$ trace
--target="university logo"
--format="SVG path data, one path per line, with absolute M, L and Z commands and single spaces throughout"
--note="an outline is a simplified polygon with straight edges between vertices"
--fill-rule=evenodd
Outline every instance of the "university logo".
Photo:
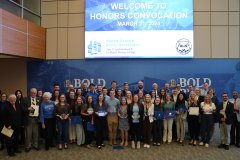
M 101 43 L 96 41 L 90 41 L 90 43 L 88 45 L 88 53 L 92 55 L 95 54 L 101 53 Z
M 183 38 L 183 39 L 178 40 L 176 44 L 176 48 L 177 52 L 183 55 L 184 55 L 188 54 L 191 50 L 192 49 L 192 45 L 191 42 L 187 39 Z

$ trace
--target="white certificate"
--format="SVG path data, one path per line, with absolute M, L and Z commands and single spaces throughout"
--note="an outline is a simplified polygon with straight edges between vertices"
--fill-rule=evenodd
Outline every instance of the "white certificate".
M 199 114 L 199 108 L 197 107 L 190 107 L 189 110 L 189 115 L 194 115 L 198 116 Z
M 97 114 L 101 117 L 105 116 L 105 113 L 104 112 L 100 112 Z
M 37 105 L 32 105 L 30 106 L 34 109 L 34 113 L 31 113 L 30 116 L 37 117 L 39 116 L 39 106 Z
M 9 129 L 4 126 L 1 132 L 2 134 L 10 138 L 11 138 L 14 131 L 15 130 Z

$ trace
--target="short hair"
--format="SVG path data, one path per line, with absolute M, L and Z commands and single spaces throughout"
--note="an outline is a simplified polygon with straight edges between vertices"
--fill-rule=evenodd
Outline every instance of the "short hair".
M 102 88 L 103 90 L 108 88 L 105 87 Z
M 123 86 L 124 84 L 124 86 L 128 84 L 128 82 L 124 82 Z
M 12 98 L 16 99 L 16 95 L 14 94 L 10 94 L 8 97 L 8 101 L 11 97 Z
M 116 83 L 117 83 L 114 79 L 111 83 L 111 84 Z
M 54 87 L 57 86 L 61 86 L 57 83 L 54 83 L 53 85 Z
M 37 89 L 36 88 L 32 88 L 29 90 L 37 94 Z
M 52 95 L 50 92 L 44 92 L 43 94 L 43 98 L 47 98 L 51 99 Z
M 223 92 L 222 95 L 227 94 L 227 92 Z

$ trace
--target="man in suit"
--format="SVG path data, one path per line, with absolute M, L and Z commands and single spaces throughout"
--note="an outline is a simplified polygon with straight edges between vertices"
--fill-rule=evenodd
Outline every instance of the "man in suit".
M 139 81 L 138 84 L 138 89 L 134 91 L 134 94 L 138 94 L 140 90 L 143 92 L 143 95 L 147 94 L 147 91 L 143 89 L 144 87 L 144 83 L 141 81 Z
M 30 91 L 30 97 L 26 97 L 24 100 L 25 115 L 24 117 L 26 136 L 26 140 L 25 151 L 28 152 L 31 150 L 31 146 L 33 145 L 33 147 L 35 150 L 39 150 L 39 141 L 38 143 L 39 137 L 38 121 L 39 115 L 39 108 L 41 101 L 36 97 L 37 91 L 37 89 L 35 88 L 31 88 Z
M 230 133 L 231 125 L 233 121 L 232 116 L 233 118 L 234 111 L 234 107 L 233 103 L 229 102 L 227 93 L 223 93 L 222 96 L 223 103 L 222 101 L 217 108 L 217 113 L 219 121 L 220 126 L 220 130 L 221 144 L 217 147 L 220 148 L 224 148 L 225 150 L 229 150 L 230 138 Z
M 240 147 L 240 111 L 239 113 L 240 107 L 240 99 L 238 97 L 238 93 L 237 91 L 233 91 L 232 96 L 233 98 L 229 100 L 230 102 L 234 104 L 234 109 L 233 122 L 231 128 L 231 143 L 229 144 L 233 145 L 235 144 L 239 149 Z

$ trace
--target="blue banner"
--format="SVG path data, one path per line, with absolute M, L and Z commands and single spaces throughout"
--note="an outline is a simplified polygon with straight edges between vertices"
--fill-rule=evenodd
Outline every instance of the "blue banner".
M 218 96 L 221 96 L 221 93 L 225 91 L 229 93 L 230 97 L 233 90 L 240 91 L 240 61 L 236 59 L 113 59 L 109 60 L 105 59 L 99 60 L 65 60 L 43 61 L 29 61 L 27 67 L 27 73 L 28 89 L 34 87 L 48 91 L 52 91 L 52 85 L 55 83 L 59 83 L 63 92 L 67 92 L 67 86 L 72 83 L 75 88 L 80 88 L 82 82 L 100 84 L 109 88 L 110 88 L 112 80 L 116 80 L 119 88 L 123 88 L 123 83 L 128 82 L 131 90 L 135 90 L 137 87 L 137 82 L 141 79 L 144 83 L 144 88 L 149 92 L 152 88 L 152 84 L 157 83 L 160 89 L 167 81 L 172 86 L 181 83 L 183 92 L 187 90 L 187 85 L 191 84 L 196 87 L 202 87 L 204 82 L 208 82 L 211 88 L 215 89 Z

